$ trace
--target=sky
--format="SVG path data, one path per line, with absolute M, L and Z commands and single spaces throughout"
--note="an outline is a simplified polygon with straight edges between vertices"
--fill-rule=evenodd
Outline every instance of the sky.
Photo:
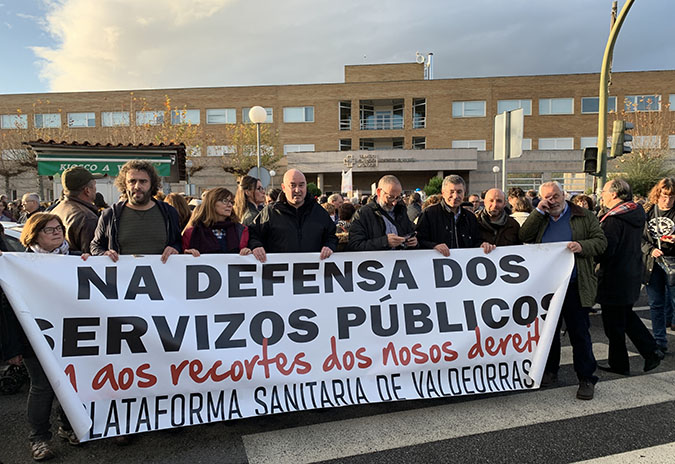
M 599 72 L 609 29 L 612 0 L 385 0 L 376 2 L 359 0 L 0 0 L 0 94 L 123 89 L 167 88 L 343 82 L 344 65 L 414 62 L 416 52 L 434 52 L 434 79 L 445 78 Z M 635 0 L 623 26 L 614 51 L 614 71 L 675 69 L 675 50 L 671 33 L 675 11 L 675 0 Z

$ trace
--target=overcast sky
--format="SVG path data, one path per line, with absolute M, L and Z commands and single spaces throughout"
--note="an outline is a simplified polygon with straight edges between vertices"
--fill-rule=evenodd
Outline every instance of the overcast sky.
M 344 64 L 413 62 L 417 51 L 434 53 L 434 78 L 598 72 L 609 30 L 611 0 L 386 0 L 378 2 L 359 0 L 0 0 L 0 93 L 220 86 L 272 84 L 342 82 Z M 675 69 L 675 47 L 673 43 L 674 0 L 637 0 L 626 19 L 615 49 L 614 71 Z

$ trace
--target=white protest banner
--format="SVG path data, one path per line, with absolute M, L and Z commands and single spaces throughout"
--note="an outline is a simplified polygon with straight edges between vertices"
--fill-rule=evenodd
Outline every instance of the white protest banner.
M 25 253 L 0 255 L 0 281 L 79 437 L 85 440 L 261 415 L 318 408 L 538 388 L 573 263 L 573 254 L 562 243 L 498 248 L 486 256 L 481 249 L 453 250 L 448 259 L 434 251 L 337 253 L 322 262 L 315 253 L 269 255 L 266 263 L 235 255 L 173 256 L 163 265 L 158 256 L 138 257 L 122 256 L 117 264 L 106 257 L 79 258 Z

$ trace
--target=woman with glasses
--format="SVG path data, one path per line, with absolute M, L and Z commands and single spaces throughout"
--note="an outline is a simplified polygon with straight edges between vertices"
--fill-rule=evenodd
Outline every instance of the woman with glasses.
M 183 247 L 186 253 L 191 254 L 196 257 L 203 253 L 238 253 L 242 255 L 250 254 L 251 250 L 247 247 L 248 243 L 248 228 L 239 223 L 238 215 L 233 211 L 233 195 L 228 189 L 220 187 L 209 190 L 205 196 L 201 205 L 196 208 L 183 234 Z
M 250 226 L 259 212 L 259 208 L 265 204 L 265 190 L 262 185 L 261 181 L 251 176 L 246 175 L 240 181 L 234 202 L 234 211 L 237 217 L 241 218 L 242 225 Z
M 33 460 L 40 461 L 55 457 L 50 442 L 52 436 L 50 419 L 54 394 L 49 381 L 11 309 L 6 307 L 3 297 L 3 322 L 9 326 L 3 333 L 9 340 L 3 335 L 2 352 L 8 363 L 16 365 L 24 364 L 29 374 L 31 384 L 27 404 L 27 416 L 31 431 L 29 438 Z M 79 254 L 79 252 L 70 252 L 68 243 L 64 237 L 64 226 L 59 216 L 47 213 L 36 212 L 27 219 L 20 238 L 21 243 L 27 248 L 27 252 L 62 255 Z M 78 445 L 79 442 L 62 409 L 59 406 L 59 419 L 61 423 L 56 434 L 73 445 Z M 83 260 L 88 258 L 90 254 L 81 254 Z
M 645 206 L 647 219 L 642 237 L 642 251 L 644 255 L 645 270 L 643 281 L 646 287 L 652 322 L 652 332 L 660 350 L 665 353 L 667 349 L 666 325 L 671 321 L 666 321 L 666 298 L 670 298 L 675 307 L 675 285 L 668 286 L 668 275 L 662 266 L 663 257 L 675 257 L 675 178 L 667 177 L 660 180 L 651 190 L 648 196 L 648 202 Z

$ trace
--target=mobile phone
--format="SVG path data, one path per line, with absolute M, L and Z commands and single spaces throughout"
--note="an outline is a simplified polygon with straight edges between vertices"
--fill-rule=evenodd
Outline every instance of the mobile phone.
M 404 236 L 405 239 L 407 240 L 416 236 L 416 231 L 413 232 Z

